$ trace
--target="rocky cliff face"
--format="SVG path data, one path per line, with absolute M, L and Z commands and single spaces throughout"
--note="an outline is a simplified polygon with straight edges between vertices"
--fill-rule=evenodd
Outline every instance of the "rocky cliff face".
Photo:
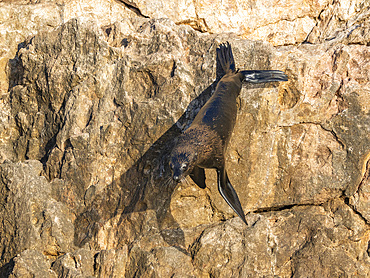
M 170 6 L 160 1 L 106 1 L 95 3 L 88 1 L 5 1 L 0 5 L 0 201 L 0 277 L 369 277 L 370 273 L 370 78 L 369 2 L 364 1 L 285 1 L 281 7 L 269 1 L 222 1 L 210 6 L 201 1 L 176 1 Z M 215 88 L 215 48 L 227 39 L 232 45 L 237 67 L 244 69 L 278 69 L 287 72 L 290 81 L 283 83 L 244 86 L 240 96 L 237 122 L 227 154 L 227 167 L 230 179 L 239 195 L 249 225 L 245 226 L 224 201 L 217 191 L 215 171 L 207 170 L 207 189 L 201 190 L 189 179 L 178 185 L 171 181 L 167 158 L 175 139 L 190 123 Z

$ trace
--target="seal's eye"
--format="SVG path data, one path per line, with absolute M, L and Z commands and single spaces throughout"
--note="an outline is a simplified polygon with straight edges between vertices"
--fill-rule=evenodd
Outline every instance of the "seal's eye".
M 185 170 L 187 168 L 188 164 L 186 163 L 182 163 L 181 166 L 181 170 Z

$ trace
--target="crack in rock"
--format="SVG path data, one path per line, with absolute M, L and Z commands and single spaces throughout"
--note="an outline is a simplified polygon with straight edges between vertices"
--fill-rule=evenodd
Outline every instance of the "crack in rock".
M 255 209 L 257 210 L 250 211 L 250 213 L 262 213 L 276 211 L 282 211 L 291 209 L 295 207 L 306 206 L 320 206 L 324 203 L 303 203 L 301 204 L 294 204 L 286 205 L 276 206 L 261 208 Z
M 143 14 L 142 13 L 141 11 L 135 2 L 133 2 L 126 0 L 119 0 L 117 1 L 121 2 L 129 9 L 139 16 L 145 18 L 150 18 L 150 17 Z

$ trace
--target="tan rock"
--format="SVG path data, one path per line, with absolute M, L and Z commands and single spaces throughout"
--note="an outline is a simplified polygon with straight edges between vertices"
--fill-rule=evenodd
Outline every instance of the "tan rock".
M 39 32 L 45 30 L 50 30 L 60 25 L 62 21 L 60 13 L 61 9 L 56 5 L 52 3 L 48 3 L 35 5 L 21 5 L 4 3 L 0 3 L 0 85 L 0 95 L 5 95 L 8 89 L 8 76 L 6 73 L 6 67 L 8 60 L 14 58 L 15 54 L 18 49 L 18 44 L 21 44 L 28 37 L 34 36 Z
M 369 29 L 368 24 L 369 12 L 368 8 L 369 4 L 367 1 L 351 0 L 344 1 L 341 1 L 330 3 L 326 7 L 320 14 L 317 19 L 317 24 L 306 40 L 311 43 L 316 43 L 328 40 L 343 40 L 349 43 L 353 42 L 363 44 L 369 41 L 365 31 Z
M 19 136 L 14 118 L 10 117 L 9 95 L 8 90 L 9 86 L 16 86 L 20 80 L 9 78 L 9 76 L 15 76 L 17 69 L 8 66 L 16 63 L 14 58 L 18 49 L 24 46 L 24 41 L 42 31 L 46 30 L 50 30 L 60 25 L 62 21 L 60 12 L 62 8 L 52 3 L 43 3 L 36 5 L 17 5 L 23 3 L 0 3 L 0 94 L 0 160 L 10 159 L 13 160 L 16 156 L 10 151 L 13 147 L 10 138 L 14 138 Z M 37 143 L 31 146 L 31 152 L 37 152 Z
M 334 2 L 283 2 L 281 7 L 271 2 L 215 2 L 211 7 L 202 2 L 174 2 L 167 6 L 160 2 L 70 1 L 50 2 L 26 6 L 29 12 L 22 15 L 16 4 L 2 3 L 1 9 L 10 5 L 12 13 L 3 15 L 6 32 L 21 30 L 13 45 L 6 41 L 1 62 L 8 70 L 0 76 L 8 87 L 1 94 L 0 159 L 2 163 L 0 169 L 0 276 L 20 277 L 40 271 L 51 276 L 144 277 L 274 277 L 310 277 L 369 276 L 369 202 L 368 197 L 369 147 L 369 53 L 366 3 L 352 1 Z M 228 174 L 247 214 L 248 228 L 240 221 L 218 193 L 215 170 L 207 170 L 207 189 L 201 190 L 189 179 L 178 186 L 172 182 L 167 160 L 176 136 L 189 125 L 214 88 L 216 46 L 227 39 L 231 42 L 238 69 L 281 69 L 289 75 L 289 82 L 263 85 L 246 85 L 241 92 L 237 122 L 227 154 Z M 183 23 L 199 30 L 213 32 L 233 31 L 237 34 L 201 34 Z M 267 42 L 245 40 L 240 37 L 264 40 L 283 47 L 274 48 Z M 321 44 L 292 46 L 305 40 L 309 33 L 308 42 Z M 153 17 L 150 12 L 163 19 L 146 19 L 141 15 Z M 13 21 L 12 15 L 18 15 L 20 23 Z M 50 15 L 41 16 L 41 11 L 50 11 Z M 37 34 L 31 41 L 25 37 Z M 15 48 L 23 41 L 20 50 Z
M 290 45 L 299 43 L 304 42 L 308 35 L 316 25 L 316 21 L 312 18 L 307 16 L 300 18 L 296 18 L 293 20 L 281 20 L 276 23 L 274 22 L 270 24 L 259 26 L 248 34 L 246 35 L 243 34 L 242 37 L 250 39 L 257 40 L 255 39 L 266 41 L 274 45 Z
M 97 254 L 96 260 L 96 265 L 95 276 L 100 277 L 111 277 L 115 278 L 124 277 L 126 272 L 126 264 L 128 253 L 128 248 L 126 245 L 125 248 L 117 249 L 103 250 Z
M 2 178 L 0 185 L 0 192 L 2 192 L 0 217 L 1 227 L 0 235 L 1 241 L 1 264 L 9 263 L 9 259 L 20 253 L 20 258 L 15 260 L 15 265 L 19 264 L 19 271 L 17 266 L 14 269 L 14 277 L 22 277 L 21 273 L 27 270 L 30 274 L 34 275 L 38 273 L 38 268 L 45 272 L 49 272 L 50 263 L 47 259 L 54 259 L 72 248 L 74 232 L 73 229 L 73 216 L 67 207 L 63 204 L 51 198 L 52 185 L 46 181 L 45 177 L 40 176 L 42 169 L 42 164 L 38 161 L 30 160 L 26 162 L 14 164 L 9 162 L 1 164 L 0 170 L 0 174 Z M 27 248 L 29 252 L 25 251 Z
M 10 273 L 5 273 L 6 277 L 14 278 L 19 277 L 37 277 L 35 276 L 41 277 L 56 278 L 57 276 L 55 272 L 50 269 L 50 263 L 46 262 L 44 256 L 39 251 L 31 249 L 32 250 L 24 250 L 21 254 L 14 258 L 14 264 L 13 268 Z
M 98 21 L 100 26 L 103 26 L 118 22 L 125 18 L 135 17 L 136 15 L 125 6 L 122 2 L 118 1 L 110 0 L 96 1 L 94 2 L 86 0 L 64 0 L 63 3 L 63 21 L 66 22 L 74 18 L 78 18 L 84 21 L 92 21 L 90 20 Z
M 187 24 L 200 31 L 213 33 L 228 32 L 233 32 L 244 38 L 257 40 L 259 39 L 268 41 L 275 45 L 297 44 L 303 42 L 316 24 L 316 19 L 322 10 L 328 6 L 329 1 L 287 1 L 283 2 L 263 1 L 252 2 L 248 1 L 214 1 L 211 6 L 208 1 L 190 1 L 186 0 L 169 2 L 163 1 L 155 1 L 137 0 L 133 2 L 143 14 L 151 18 L 160 18 L 164 17 L 169 18 L 178 24 Z
M 359 185 L 357 192 L 350 198 L 349 202 L 360 214 L 369 224 L 370 220 L 370 184 L 369 180 L 370 172 L 370 168 L 369 157 L 366 164 L 366 166 L 365 171 L 362 178 L 361 182 Z

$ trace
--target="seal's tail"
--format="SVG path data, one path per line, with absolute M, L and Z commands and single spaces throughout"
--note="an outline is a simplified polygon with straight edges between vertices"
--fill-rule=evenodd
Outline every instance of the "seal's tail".
M 243 81 L 253 83 L 264 83 L 269 82 L 284 81 L 288 81 L 288 79 L 285 73 L 281 71 L 277 70 L 244 70 L 246 71 L 241 71 L 239 72 L 243 74 Z
M 216 62 L 217 60 L 216 69 L 216 73 L 217 79 L 219 79 L 223 77 L 226 73 L 230 71 L 234 72 L 236 71 L 234 58 L 232 52 L 231 46 L 228 41 L 225 45 L 225 43 L 221 44 L 216 50 L 217 54 Z

